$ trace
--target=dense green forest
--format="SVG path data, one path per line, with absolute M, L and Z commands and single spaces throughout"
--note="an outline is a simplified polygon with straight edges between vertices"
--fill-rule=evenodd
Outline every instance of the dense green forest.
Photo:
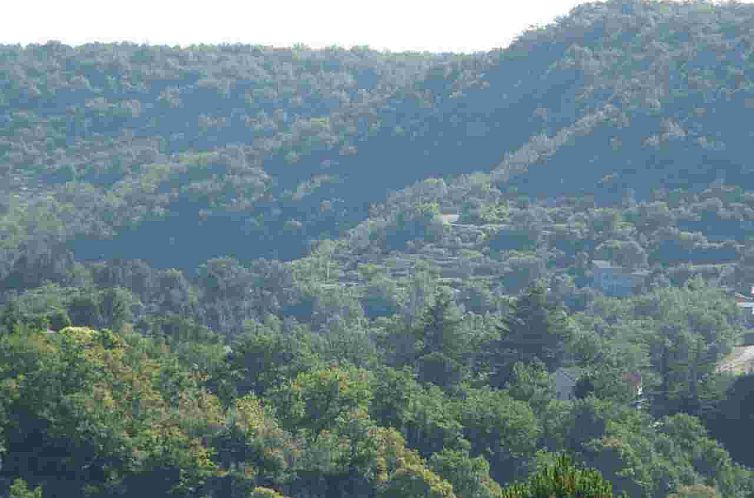
M 741 309 L 754 283 L 754 173 L 748 148 L 754 129 L 754 4 L 610 0 L 578 7 L 552 24 L 523 33 L 507 48 L 480 54 L 382 53 L 365 47 L 316 49 L 231 45 L 178 48 L 129 44 L 0 46 L 0 497 L 372 498 L 748 498 L 754 496 L 754 372 L 731 361 L 751 355 L 752 314 Z

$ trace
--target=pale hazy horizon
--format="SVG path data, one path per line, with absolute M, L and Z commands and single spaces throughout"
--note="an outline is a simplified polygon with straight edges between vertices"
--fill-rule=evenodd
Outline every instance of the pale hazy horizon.
M 72 45 L 94 42 L 127 42 L 174 46 L 179 45 L 233 43 L 287 47 L 299 43 L 312 48 L 365 46 L 382 51 L 476 52 L 505 47 L 516 37 L 532 26 L 545 25 L 566 14 L 584 0 L 527 0 L 523 2 L 472 0 L 462 2 L 382 0 L 378 2 L 360 3 L 343 0 L 324 0 L 316 2 L 292 0 L 263 1 L 215 0 L 211 2 L 199 2 L 167 0 L 136 0 L 114 3 L 90 0 L 26 0 L 11 0 L 4 8 L 5 13 L 0 23 L 0 44 L 16 44 L 45 43 L 52 40 Z

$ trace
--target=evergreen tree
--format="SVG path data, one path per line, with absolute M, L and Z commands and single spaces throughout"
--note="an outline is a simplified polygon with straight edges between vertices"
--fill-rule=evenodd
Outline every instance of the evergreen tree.
M 454 302 L 452 293 L 446 288 L 440 288 L 436 293 L 433 302 L 425 311 L 422 317 L 418 331 L 419 356 L 416 362 L 417 375 L 420 380 L 433 383 L 443 387 L 449 387 L 459 382 L 462 374 L 462 363 L 467 349 L 461 327 L 462 321 L 461 314 Z
M 511 376 L 513 367 L 516 362 L 531 363 L 539 360 L 549 371 L 553 371 L 562 363 L 565 344 L 570 332 L 565 312 L 547 301 L 547 291 L 543 284 L 538 283 L 528 289 L 513 305 L 513 309 L 503 321 L 500 327 L 501 337 L 491 346 L 493 377 L 493 385 L 503 387 Z
M 531 476 L 526 483 L 513 485 L 503 490 L 501 498 L 613 498 L 612 485 L 595 469 L 581 469 L 574 464 L 570 457 L 563 455 L 558 455 L 554 462 L 546 466 Z

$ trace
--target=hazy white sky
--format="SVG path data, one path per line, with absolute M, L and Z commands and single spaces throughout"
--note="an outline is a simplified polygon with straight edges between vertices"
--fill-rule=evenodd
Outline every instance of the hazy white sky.
M 311 47 L 368 45 L 373 49 L 470 52 L 504 46 L 529 26 L 549 23 L 584 0 L 252 0 L 1 0 L 2 14 L 0 21 L 0 43 L 43 43 L 51 39 L 74 45 L 92 41 L 131 41 L 139 43 L 182 45 L 194 43 L 244 43 L 285 46 L 299 42 Z

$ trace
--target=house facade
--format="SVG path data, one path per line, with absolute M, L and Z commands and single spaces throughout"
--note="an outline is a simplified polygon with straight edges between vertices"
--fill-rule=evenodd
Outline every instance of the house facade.
M 628 271 L 619 265 L 615 265 L 605 260 L 594 260 L 592 263 L 592 287 L 598 289 L 607 296 L 616 297 L 624 297 L 633 295 L 639 290 L 646 280 L 649 272 L 643 271 L 638 271 L 632 272 Z
M 747 296 L 736 292 L 734 295 L 736 301 L 736 305 L 741 309 L 746 311 L 749 315 L 754 315 L 754 296 L 754 287 L 752 287 L 751 292 L 752 296 Z
M 557 399 L 563 401 L 569 401 L 575 399 L 575 389 L 581 372 L 575 368 L 570 368 L 560 367 L 554 373 L 554 377 L 556 396 Z

